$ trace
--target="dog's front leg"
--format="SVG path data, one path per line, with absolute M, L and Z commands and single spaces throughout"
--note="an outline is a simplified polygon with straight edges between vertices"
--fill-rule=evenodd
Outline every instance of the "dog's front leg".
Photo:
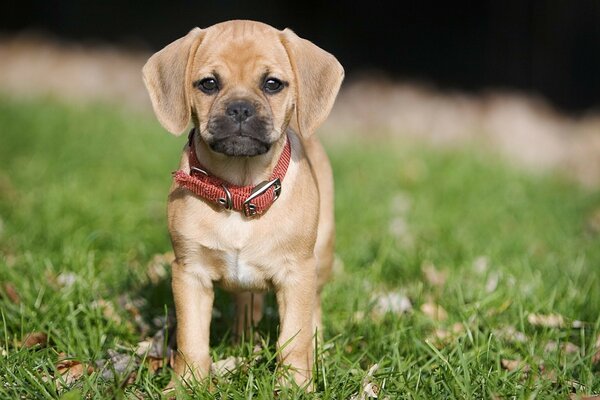
M 278 340 L 279 360 L 284 365 L 290 367 L 289 372 L 297 384 L 301 386 L 308 384 L 312 376 L 314 344 L 313 339 L 314 332 L 313 323 L 313 317 L 316 295 L 316 263 L 314 257 L 291 268 L 289 274 L 276 285 L 276 293 L 280 317 L 280 328 L 281 332 Z M 312 383 L 307 386 L 307 390 L 313 390 Z
M 177 343 L 178 351 L 176 356 L 174 369 L 177 375 L 185 379 L 193 375 L 196 379 L 202 379 L 208 377 L 210 371 L 211 361 L 209 350 L 210 327 L 214 295 L 212 281 L 203 277 L 195 267 L 181 264 L 175 261 L 172 270 L 172 284 L 177 320 Z

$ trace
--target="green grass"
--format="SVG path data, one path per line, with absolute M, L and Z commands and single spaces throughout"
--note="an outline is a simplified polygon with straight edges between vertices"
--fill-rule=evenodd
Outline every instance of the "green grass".
M 312 396 L 291 388 L 282 398 L 345 399 L 360 391 L 365 373 L 376 362 L 380 366 L 372 380 L 381 387 L 379 398 L 558 398 L 563 399 L 571 393 L 600 393 L 599 367 L 593 364 L 594 344 L 600 331 L 600 234 L 587 226 L 590 216 L 600 208 L 600 194 L 550 176 L 533 176 L 517 170 L 492 155 L 476 149 L 441 151 L 413 143 L 362 140 L 328 143 L 336 180 L 337 252 L 344 265 L 324 292 L 325 343 L 318 357 L 317 393 Z M 148 279 L 146 266 L 153 256 L 170 250 L 165 218 L 166 194 L 185 139 L 168 136 L 151 117 L 122 113 L 105 106 L 68 107 L 52 101 L 17 102 L 0 97 L 0 283 L 0 398 L 136 398 L 158 398 L 172 371 L 165 367 L 152 374 L 144 363 L 106 380 L 96 370 L 62 389 L 52 378 L 60 352 L 87 364 L 106 357 L 109 350 L 132 355 L 142 337 L 122 299 L 144 298 L 148 302 L 140 307 L 141 318 L 156 330 L 151 320 L 173 309 L 168 279 L 154 284 Z M 212 335 L 213 360 L 233 355 L 245 357 L 247 366 L 225 377 L 215 378 L 210 388 L 195 384 L 191 398 L 228 399 L 273 398 L 277 317 L 269 312 L 258 330 L 265 345 L 253 355 L 254 344 L 230 345 L 228 324 L 233 310 L 227 293 L 218 293 Z M 414 309 L 403 315 L 371 316 L 376 295 L 388 291 L 400 291 L 410 298 Z M 566 324 L 561 328 L 532 326 L 526 319 L 530 313 L 563 315 Z M 47 332 L 49 345 L 27 349 L 19 346 L 28 332 Z M 447 273 L 446 283 L 433 286 L 421 273 L 426 262 Z M 441 305 L 449 315 L 445 321 L 433 321 L 419 309 L 427 301 Z M 574 353 L 545 351 L 548 341 L 573 342 L 580 350 Z M 509 326 L 527 335 L 521 343 L 496 333 Z M 509 371 L 501 366 L 503 359 L 521 360 L 532 368 Z M 453 330 L 461 329 L 444 342 L 431 337 L 437 329 Z M 15 289 L 21 300 L 15 303 L 5 292 L 7 283 Z M 113 305 L 114 315 L 98 305 L 101 300 Z M 61 284 L 60 275 L 75 278 L 73 285 Z M 132 382 L 124 383 L 132 370 L 137 372 Z M 571 328 L 574 320 L 584 321 L 581 328 Z M 475 270 L 476 260 L 488 267 Z

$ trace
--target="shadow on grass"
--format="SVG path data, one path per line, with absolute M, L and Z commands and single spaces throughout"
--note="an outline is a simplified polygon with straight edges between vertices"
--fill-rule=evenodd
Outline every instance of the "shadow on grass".
M 171 278 L 170 274 L 156 283 L 149 282 L 140 287 L 128 291 L 135 298 L 142 298 L 146 300 L 144 306 L 140 307 L 140 313 L 143 322 L 151 327 L 146 334 L 152 335 L 161 328 L 157 322 L 166 322 L 162 329 L 167 328 L 167 339 L 170 347 L 176 349 L 175 331 L 176 327 L 175 309 L 171 287 Z M 235 318 L 235 308 L 232 293 L 216 287 L 211 324 L 210 342 L 212 347 L 236 346 L 233 334 L 233 326 Z M 262 338 L 268 343 L 273 346 L 278 335 L 279 319 L 276 300 L 273 292 L 268 292 L 265 297 L 265 304 L 263 317 L 255 331 Z M 242 343 L 247 338 L 242 338 Z

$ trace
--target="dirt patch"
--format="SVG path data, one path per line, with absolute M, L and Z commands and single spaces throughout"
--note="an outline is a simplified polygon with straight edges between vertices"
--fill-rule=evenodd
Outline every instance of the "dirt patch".
M 395 135 L 422 139 L 434 145 L 447 146 L 481 145 L 496 150 L 518 165 L 540 171 L 553 170 L 572 178 L 587 186 L 600 187 L 600 114 L 592 114 L 579 118 L 568 117 L 551 108 L 541 99 L 521 94 L 493 91 L 480 95 L 469 95 L 462 93 L 445 93 L 424 85 L 371 78 L 350 80 L 346 82 L 330 117 L 322 129 L 337 137 L 352 135 Z M 141 68 L 150 54 L 104 46 L 86 46 L 64 43 L 33 36 L 20 36 L 0 39 L 0 90 L 8 95 L 21 97 L 48 96 L 75 102 L 97 101 L 121 104 L 142 112 L 151 112 L 151 107 L 141 79 Z

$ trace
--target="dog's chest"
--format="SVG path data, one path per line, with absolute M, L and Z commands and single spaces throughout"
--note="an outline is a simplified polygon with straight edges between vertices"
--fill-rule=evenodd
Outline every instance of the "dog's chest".
M 269 288 L 268 276 L 270 276 L 269 271 L 269 246 L 261 242 L 265 236 L 254 224 L 250 224 L 238 213 L 231 213 L 210 228 L 211 235 L 203 235 L 202 246 L 216 251 L 219 255 L 217 265 L 214 266 L 218 272 L 218 281 L 223 287 L 234 290 L 265 290 Z
M 240 289 L 266 290 L 268 287 L 268 283 L 265 277 L 266 275 L 263 269 L 249 261 L 244 259 L 242 255 L 238 252 L 224 253 L 224 269 L 222 272 L 221 284 L 227 288 Z

